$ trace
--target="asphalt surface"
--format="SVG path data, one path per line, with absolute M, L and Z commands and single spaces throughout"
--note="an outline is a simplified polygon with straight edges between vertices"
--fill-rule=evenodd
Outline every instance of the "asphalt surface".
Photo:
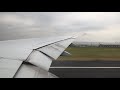
M 120 78 L 120 61 L 54 61 L 51 66 L 51 67 L 49 71 L 54 74 L 58 76 L 60 78 Z

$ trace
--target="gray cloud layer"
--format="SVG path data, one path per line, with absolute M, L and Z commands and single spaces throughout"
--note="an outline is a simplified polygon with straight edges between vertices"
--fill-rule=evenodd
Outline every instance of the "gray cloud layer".
M 118 12 L 0 12 L 0 40 L 16 39 L 27 38 L 41 37 L 54 36 L 68 34 L 76 32 L 80 33 L 80 37 L 76 40 L 84 40 L 104 41 L 120 41 L 120 35 L 119 37 L 120 29 L 120 13 Z M 86 36 L 82 36 L 83 33 L 87 33 L 87 35 Z

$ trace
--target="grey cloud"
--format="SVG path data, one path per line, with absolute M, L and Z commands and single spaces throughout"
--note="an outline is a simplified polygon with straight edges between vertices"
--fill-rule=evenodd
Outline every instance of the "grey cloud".
M 97 13 L 95 17 L 93 16 L 94 14 L 85 13 L 81 12 L 80 13 L 66 12 L 9 12 L 1 12 L 0 15 L 0 40 L 15 39 L 23 38 L 40 37 L 53 36 L 62 35 L 67 33 L 80 32 L 87 32 L 92 31 L 94 32 L 102 30 L 106 30 L 106 28 L 112 25 L 116 24 L 120 24 L 120 16 L 119 18 L 120 13 L 103 13 L 100 15 Z M 2 17 L 8 16 L 6 20 L 5 18 L 5 22 L 4 20 Z M 118 37 L 115 39 L 119 39 L 119 35 Z M 10 17 L 14 19 L 13 20 L 11 19 L 10 18 Z

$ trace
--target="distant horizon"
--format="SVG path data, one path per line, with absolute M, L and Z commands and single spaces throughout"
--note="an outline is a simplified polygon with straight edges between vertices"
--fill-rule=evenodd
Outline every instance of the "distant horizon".
M 91 41 L 87 42 L 75 41 L 74 40 L 73 44 L 78 45 L 87 45 L 85 44 L 90 45 L 94 45 L 105 44 L 108 45 L 106 44 L 111 45 L 120 45 L 120 42 L 89 42 Z

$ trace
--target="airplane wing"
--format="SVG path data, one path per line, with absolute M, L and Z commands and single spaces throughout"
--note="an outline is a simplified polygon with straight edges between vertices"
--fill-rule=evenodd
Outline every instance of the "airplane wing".
M 24 39 L 16 40 L 0 41 L 0 78 L 47 78 L 48 76 L 55 77 L 55 76 L 48 72 L 51 64 L 53 60 L 56 60 L 64 51 L 73 41 L 76 38 L 73 36 L 66 36 L 62 37 L 42 39 L 40 38 Z

